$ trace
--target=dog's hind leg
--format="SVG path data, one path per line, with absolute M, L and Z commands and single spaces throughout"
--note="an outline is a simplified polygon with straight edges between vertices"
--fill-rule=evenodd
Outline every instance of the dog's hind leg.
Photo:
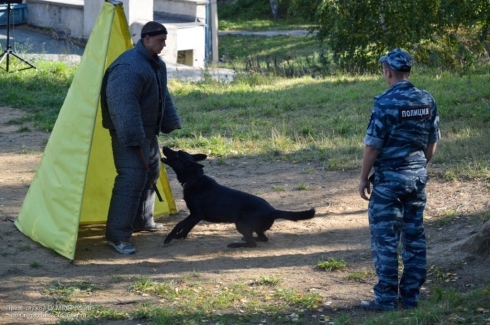
M 268 242 L 268 239 L 264 232 L 257 232 L 258 237 L 254 237 L 255 241 L 262 242 Z M 244 237 L 242 237 L 242 241 L 245 241 L 248 240 Z
M 231 243 L 226 246 L 232 248 L 249 247 L 256 247 L 257 245 L 255 240 L 253 236 L 253 230 L 248 227 L 242 224 L 237 223 L 236 226 L 237 231 L 241 233 L 244 237 L 245 243 Z
M 256 241 L 263 242 L 268 242 L 268 239 L 264 232 L 260 231 L 256 231 L 257 235 L 258 235 L 255 239 Z

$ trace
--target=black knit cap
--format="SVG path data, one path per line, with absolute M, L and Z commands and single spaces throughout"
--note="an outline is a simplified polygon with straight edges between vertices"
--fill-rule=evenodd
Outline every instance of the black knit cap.
M 163 34 L 168 34 L 167 30 L 163 24 L 154 21 L 150 21 L 143 26 L 141 33 L 141 38 L 143 38 L 146 36 L 155 36 Z

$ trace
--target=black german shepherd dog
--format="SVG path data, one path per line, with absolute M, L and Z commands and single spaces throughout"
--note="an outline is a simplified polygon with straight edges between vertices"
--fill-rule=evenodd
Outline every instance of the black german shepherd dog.
M 213 179 L 204 174 L 203 167 L 198 161 L 203 161 L 208 157 L 204 154 L 190 154 L 181 150 L 175 151 L 167 147 L 163 147 L 163 152 L 165 156 L 161 161 L 172 168 L 183 188 L 184 198 L 190 213 L 184 220 L 178 223 L 166 238 L 164 244 L 168 243 L 173 239 L 185 238 L 195 225 L 202 220 L 215 223 L 235 223 L 237 231 L 243 235 L 244 243 L 231 243 L 227 246 L 232 248 L 245 247 L 257 247 L 256 241 L 267 242 L 268 240 L 264 232 L 270 229 L 276 219 L 280 218 L 295 221 L 313 218 L 315 214 L 315 208 L 305 211 L 295 212 L 275 210 L 266 200 L 259 197 L 220 185 Z M 257 237 L 252 236 L 255 231 Z

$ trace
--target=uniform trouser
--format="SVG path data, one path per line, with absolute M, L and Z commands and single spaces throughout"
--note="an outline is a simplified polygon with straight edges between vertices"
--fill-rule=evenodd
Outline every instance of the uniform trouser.
M 416 306 L 420 293 L 420 289 L 426 278 L 426 242 L 423 221 L 423 213 L 426 202 L 426 194 L 425 189 L 428 179 L 424 170 L 420 170 L 412 175 L 403 174 L 392 172 L 376 172 L 373 182 L 373 189 L 369 204 L 368 212 L 370 226 L 371 246 L 378 282 L 374 287 L 376 301 L 382 308 L 394 309 L 398 296 L 406 306 Z M 403 273 L 398 283 L 398 254 L 397 249 L 401 239 L 402 246 Z
M 155 135 L 144 140 L 140 147 L 126 147 L 118 139 L 114 131 L 111 131 L 112 148 L 117 175 L 115 179 L 108 215 L 106 227 L 106 239 L 110 241 L 129 241 L 133 232 L 133 228 L 143 228 L 154 224 L 153 216 L 155 196 L 155 192 L 149 180 L 157 180 L 160 173 L 160 155 L 157 138 Z M 145 168 L 139 152 L 139 148 L 141 149 L 150 170 L 149 176 Z

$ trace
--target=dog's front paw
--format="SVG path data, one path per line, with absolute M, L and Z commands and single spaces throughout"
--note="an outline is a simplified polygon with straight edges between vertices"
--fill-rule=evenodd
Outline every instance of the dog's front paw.
M 174 238 L 177 239 L 184 239 L 187 237 L 181 232 L 176 234 L 175 234 Z
M 172 242 L 173 237 L 174 236 L 170 234 L 165 238 L 164 243 L 164 244 L 168 244 L 171 240 Z

